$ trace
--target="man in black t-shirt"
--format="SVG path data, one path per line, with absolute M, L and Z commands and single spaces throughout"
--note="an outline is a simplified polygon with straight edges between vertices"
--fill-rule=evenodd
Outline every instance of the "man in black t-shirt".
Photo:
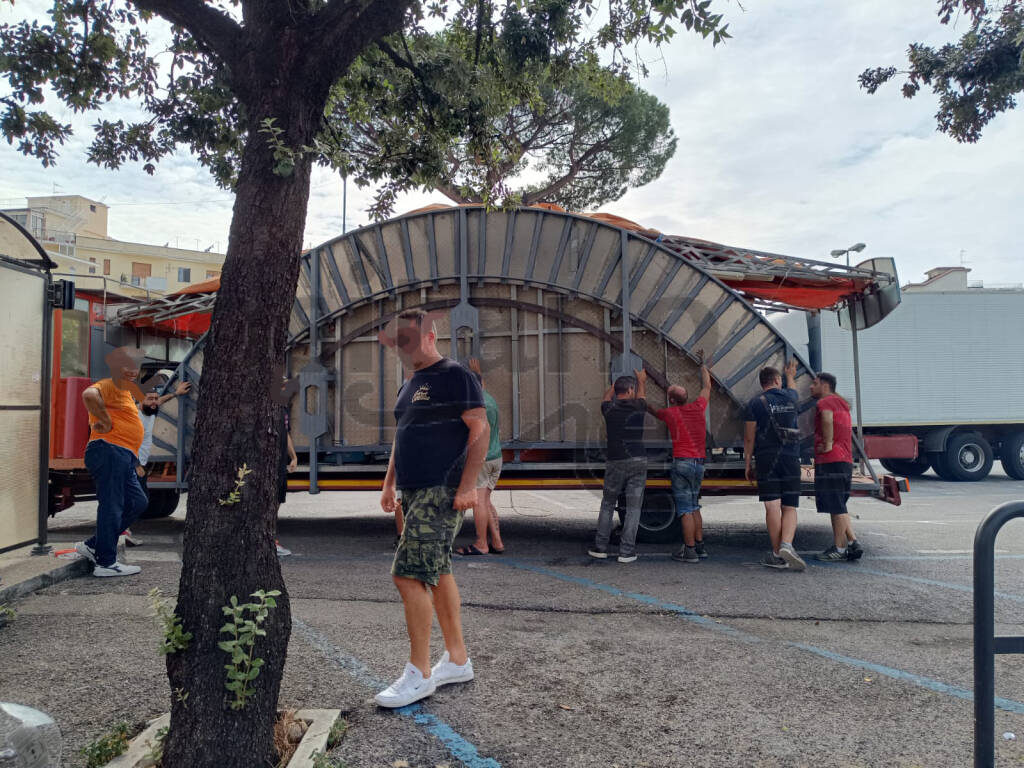
M 423 310 L 406 310 L 381 333 L 382 344 L 395 348 L 405 368 L 414 372 L 400 390 L 395 410 L 397 430 L 381 498 L 382 509 L 393 514 L 398 507 L 396 491 L 401 490 L 404 527 L 392 566 L 393 579 L 403 600 L 410 643 L 410 658 L 401 677 L 374 698 L 380 706 L 393 708 L 405 706 L 432 694 L 437 686 L 471 680 L 474 675 L 462 636 L 459 593 L 451 571 L 452 545 L 467 510 L 476 504 L 476 480 L 488 449 L 489 429 L 480 385 L 470 371 L 439 354 L 432 321 Z M 430 668 L 430 641 L 432 618 L 436 612 L 447 649 L 437 664 Z
M 798 395 L 795 389 L 796 359 L 792 358 L 786 366 L 786 388 L 782 388 L 782 376 L 776 368 L 766 366 L 758 375 L 763 392 L 749 402 L 745 419 L 744 450 L 746 479 L 752 482 L 756 474 L 759 498 L 765 505 L 767 527 L 772 548 L 760 562 L 767 567 L 802 571 L 807 566 L 793 547 L 801 486 L 800 451 L 797 404 Z M 754 470 L 750 467 L 753 458 Z
M 644 440 L 644 425 L 647 408 L 645 397 L 646 389 L 646 371 L 635 371 L 636 377 L 620 376 L 605 394 L 602 404 L 602 413 L 606 422 L 607 452 L 603 486 L 603 494 L 594 546 L 587 551 L 590 556 L 599 559 L 607 559 L 614 511 L 620 494 L 625 490 L 627 511 L 621 536 L 618 563 L 630 563 L 637 559 L 635 544 L 647 474 L 647 461 Z

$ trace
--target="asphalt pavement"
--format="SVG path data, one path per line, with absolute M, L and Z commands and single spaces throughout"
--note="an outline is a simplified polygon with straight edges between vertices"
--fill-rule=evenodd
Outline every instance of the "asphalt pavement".
M 401 606 L 389 576 L 394 521 L 379 510 L 374 493 L 291 494 L 280 515 L 279 540 L 295 553 L 282 562 L 293 606 L 294 626 L 282 692 L 283 706 L 341 708 L 352 726 L 332 756 L 351 768 L 408 765 L 412 768 L 526 766 L 958 766 L 971 764 L 973 739 L 971 550 L 978 521 L 996 504 L 1024 498 L 1024 485 L 997 472 L 979 484 L 950 484 L 929 476 L 913 480 L 900 508 L 864 498 L 850 502 L 854 525 L 867 553 L 859 563 L 818 564 L 809 558 L 831 542 L 828 520 L 803 499 L 796 546 L 809 559 L 806 573 L 767 570 L 755 564 L 767 546 L 761 507 L 753 498 L 705 499 L 704 514 L 709 559 L 695 566 L 670 560 L 670 545 L 641 544 L 639 561 L 627 565 L 587 558 L 599 500 L 593 492 L 496 493 L 507 554 L 457 559 L 455 572 L 462 594 L 464 627 L 477 678 L 470 684 L 449 686 L 419 705 L 392 713 L 376 708 L 371 696 L 400 673 L 408 652 Z M 65 735 L 68 767 L 84 764 L 74 752 L 120 717 L 136 723 L 166 711 L 169 694 L 145 593 L 156 586 L 173 595 L 177 585 L 184 505 L 172 518 L 139 523 L 134 532 L 145 544 L 128 555 L 145 570 L 137 577 L 113 580 L 82 578 L 57 584 L 17 603 L 18 617 L 0 631 L 0 698 L 35 706 L 54 715 Z M 1024 762 L 1024 657 L 997 658 L 997 751 L 1000 766 Z M 1024 521 L 1007 525 L 997 541 L 997 630 L 1024 635 Z M 86 535 L 95 507 L 84 503 L 53 518 L 51 528 L 63 539 Z M 473 524 L 468 517 L 460 541 L 469 542 Z M 444 647 L 435 627 L 435 658 Z

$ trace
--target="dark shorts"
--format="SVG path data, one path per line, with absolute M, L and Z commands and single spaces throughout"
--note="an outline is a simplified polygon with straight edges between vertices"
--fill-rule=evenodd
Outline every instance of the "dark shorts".
M 852 463 L 843 462 L 815 464 L 815 498 L 818 512 L 834 515 L 847 514 L 847 502 L 850 496 L 852 480 Z
M 453 508 L 456 489 L 445 486 L 402 490 L 402 510 L 404 514 L 404 528 L 394 559 L 391 572 L 394 576 L 418 580 L 432 586 L 437 586 L 440 576 L 452 573 L 452 546 L 464 520 L 464 513 Z
M 756 454 L 755 459 L 755 470 L 760 501 L 770 501 L 781 500 L 783 506 L 798 508 L 801 486 L 800 457 L 786 456 L 775 454 Z

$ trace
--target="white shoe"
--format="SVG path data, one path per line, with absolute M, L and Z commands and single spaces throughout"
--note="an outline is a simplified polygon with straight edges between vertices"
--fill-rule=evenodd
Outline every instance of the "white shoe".
M 431 678 L 435 683 L 436 688 L 447 684 L 467 682 L 475 678 L 471 660 L 468 657 L 466 663 L 462 665 L 456 665 L 450 661 L 450 654 L 446 651 L 438 662 L 432 669 Z
M 616 562 L 625 564 L 635 562 L 639 557 L 635 554 L 631 555 L 619 555 Z
M 284 557 L 289 556 L 293 553 L 289 550 L 276 543 L 276 552 L 279 557 Z
M 806 563 L 798 554 L 790 543 L 781 543 L 779 550 L 779 557 L 785 560 L 790 570 L 799 571 L 804 571 L 806 567 Z
M 87 545 L 83 541 L 75 544 L 74 550 L 82 557 L 88 560 L 94 564 L 96 563 L 96 555 L 95 550 Z
M 410 704 L 433 694 L 437 688 L 433 677 L 424 678 L 420 670 L 411 663 L 407 663 L 403 673 L 398 679 L 387 688 L 376 695 L 375 700 L 379 706 L 389 708 L 399 708 Z
M 138 566 L 122 564 L 116 561 L 112 565 L 104 567 L 96 565 L 93 571 L 93 576 L 98 577 L 113 577 L 134 575 L 140 573 L 142 569 Z

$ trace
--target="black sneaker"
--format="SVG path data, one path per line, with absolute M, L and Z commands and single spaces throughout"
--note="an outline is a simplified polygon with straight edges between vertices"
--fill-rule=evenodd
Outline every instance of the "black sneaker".
M 846 556 L 847 560 L 852 561 L 858 560 L 863 556 L 864 551 L 857 540 L 848 541 Z
M 819 561 L 833 562 L 831 561 L 844 561 L 848 559 L 848 553 L 840 553 L 838 549 L 834 544 L 823 552 L 816 555 L 816 559 Z
M 700 561 L 698 553 L 695 548 L 684 546 L 681 549 L 671 554 L 671 559 L 681 562 L 688 563 L 699 563 Z
M 588 550 L 588 555 L 593 558 L 598 559 L 607 559 L 608 555 L 607 550 L 601 548 L 593 547 Z
M 708 555 L 705 549 L 704 542 L 702 541 L 697 541 L 694 548 L 699 559 L 707 559 Z

